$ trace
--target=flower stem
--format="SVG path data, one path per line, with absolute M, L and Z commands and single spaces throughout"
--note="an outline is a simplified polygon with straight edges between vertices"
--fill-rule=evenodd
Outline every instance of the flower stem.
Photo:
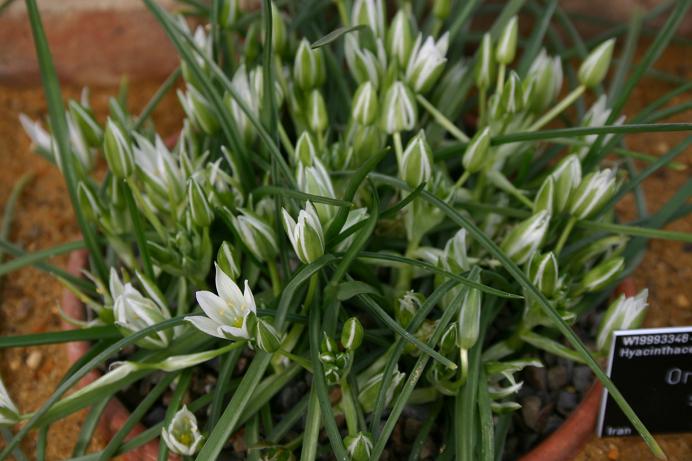
M 466 181 L 467 181 L 470 176 L 470 171 L 466 170 L 460 177 L 457 181 L 454 186 L 455 190 L 461 188 Z
M 273 293 L 276 297 L 281 294 L 282 286 L 278 271 L 277 266 L 275 261 L 271 260 L 272 261 L 268 261 L 268 268 L 272 286 Z
M 568 237 L 577 221 L 577 217 L 571 216 L 560 236 L 555 248 L 555 254 L 558 256 L 566 242 Z
M 479 115 L 478 128 L 484 127 L 486 124 L 487 99 L 487 88 L 483 87 L 479 89 Z
M 573 103 L 584 92 L 586 88 L 584 85 L 580 85 L 571 92 L 547 113 L 529 127 L 528 131 L 535 131 L 541 128 L 548 123 Z
M 498 74 L 497 83 L 495 91 L 498 95 L 501 93 L 504 83 L 505 73 L 506 69 L 506 65 L 504 64 L 500 64 Z
M 459 129 L 443 114 L 429 102 L 426 98 L 419 94 L 417 95 L 417 99 L 422 106 L 431 114 L 436 121 L 454 137 L 461 142 L 469 142 L 469 137 Z
M 134 234 L 142 261 L 143 269 L 146 276 L 151 280 L 155 280 L 155 277 L 147 245 L 146 244 L 147 240 L 144 234 L 144 229 L 140 213 L 137 207 L 131 190 L 129 181 L 123 181 L 123 187 L 124 193 L 127 204 L 132 220 Z
M 392 136 L 393 136 L 394 145 L 397 161 L 398 169 L 401 171 L 402 166 L 403 152 L 402 142 L 400 132 L 394 132 Z
M 345 417 L 349 435 L 354 435 L 358 433 L 358 423 L 357 412 L 355 406 L 355 402 L 353 398 L 353 393 L 346 377 L 344 377 L 340 383 L 342 393 L 341 402 Z

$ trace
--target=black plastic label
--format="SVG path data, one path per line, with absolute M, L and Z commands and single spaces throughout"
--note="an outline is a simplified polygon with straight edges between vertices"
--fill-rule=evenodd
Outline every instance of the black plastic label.
M 618 331 L 614 333 L 608 368 L 608 373 L 612 380 L 639 417 L 652 433 L 692 432 L 692 327 L 677 327 Z M 636 435 L 637 433 L 617 404 L 604 389 L 597 429 L 597 434 L 603 437 Z

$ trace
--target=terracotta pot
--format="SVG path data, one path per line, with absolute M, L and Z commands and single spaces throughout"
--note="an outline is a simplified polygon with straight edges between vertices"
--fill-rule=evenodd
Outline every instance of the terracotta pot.
M 568 461 L 574 458 L 585 444 L 594 436 L 603 388 L 600 382 L 596 381 L 580 403 L 560 427 L 528 453 L 521 457 L 518 461 Z M 636 291 L 633 279 L 627 278 L 619 285 L 617 292 L 630 296 L 634 296 Z
M 107 405 L 100 419 L 98 428 L 107 440 L 111 439 L 113 435 L 119 431 L 129 416 L 129 412 L 117 398 L 112 398 Z M 158 438 L 124 454 L 119 458 L 127 461 L 156 461 L 158 456 L 159 448 Z M 63 291 L 62 307 L 65 313 L 70 317 L 78 319 L 85 319 L 84 306 L 73 293 L 66 289 Z M 71 253 L 68 265 L 68 272 L 76 276 L 80 276 L 82 270 L 86 267 L 88 255 L 85 249 Z M 68 361 L 70 365 L 80 359 L 89 349 L 89 342 L 69 342 L 67 346 Z M 101 374 L 97 371 L 93 370 L 79 382 L 78 387 L 82 387 L 96 380 Z M 141 424 L 137 424 L 124 440 L 129 440 L 145 430 Z M 63 320 L 62 328 L 66 330 L 76 328 Z
M 603 388 L 597 380 L 580 403 L 560 427 L 542 442 L 528 453 L 521 457 L 518 461 L 567 461 L 576 456 L 587 441 L 593 437 Z M 130 414 L 119 400 L 113 398 L 108 404 L 99 422 L 99 426 L 106 438 L 111 438 L 122 426 Z M 159 449 L 159 442 L 155 439 L 121 456 L 123 460 L 130 461 L 156 461 Z M 82 320 L 85 315 L 84 306 L 69 290 L 65 290 L 63 296 L 63 309 L 68 316 Z M 81 275 L 81 271 L 87 264 L 87 250 L 80 250 L 71 253 L 68 265 L 68 272 L 77 276 Z M 67 345 L 68 361 L 72 364 L 85 354 L 90 346 L 87 342 L 72 342 Z M 625 279 L 616 291 L 631 297 L 637 293 L 632 279 Z M 80 381 L 79 386 L 81 387 L 97 379 L 100 374 L 96 371 L 92 371 Z M 141 424 L 137 424 L 126 438 L 127 441 L 142 432 L 144 428 Z M 71 329 L 76 328 L 63 320 L 62 329 Z

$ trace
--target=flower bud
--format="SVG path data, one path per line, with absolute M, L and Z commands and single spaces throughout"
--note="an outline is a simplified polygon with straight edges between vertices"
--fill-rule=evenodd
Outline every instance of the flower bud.
M 71 100 L 68 105 L 70 114 L 90 147 L 97 147 L 102 144 L 104 132 L 95 119 L 92 111 L 88 108 L 76 102 Z
M 450 271 L 457 273 L 465 271 L 469 269 L 470 265 L 467 254 L 467 233 L 466 229 L 462 228 L 446 243 L 442 257 L 443 267 Z
M 104 209 L 99 198 L 86 183 L 80 182 L 78 186 L 78 200 L 81 208 L 84 212 L 87 218 L 92 221 L 97 222 L 104 212 Z
M 490 161 L 489 152 L 491 136 L 490 128 L 486 126 L 486 127 L 475 134 L 467 146 L 462 159 L 462 163 L 465 169 L 470 173 L 475 173 L 481 170 Z
M 22 127 L 31 140 L 32 148 L 51 156 L 53 155 L 53 140 L 50 134 L 45 130 L 40 122 L 32 120 L 25 114 L 21 112 L 19 119 Z
M 219 124 L 217 118 L 214 113 L 208 100 L 196 89 L 192 86 L 188 86 L 187 93 L 178 92 L 179 99 L 188 118 L 206 134 L 211 135 L 215 133 L 219 128 Z
M 371 438 L 363 432 L 358 432 L 357 434 L 348 436 L 344 438 L 344 444 L 349 455 L 352 461 L 366 461 L 370 459 L 370 456 L 373 446 Z
M 517 16 L 513 16 L 506 24 L 499 38 L 497 46 L 495 50 L 495 58 L 498 63 L 506 65 L 511 63 L 515 57 L 517 46 L 518 24 L 518 20 Z
M 533 284 L 538 287 L 541 292 L 551 298 L 556 292 L 559 286 L 558 269 L 558 263 L 554 253 L 550 252 L 542 255 L 537 253 L 532 256 L 527 267 L 527 275 Z
M 441 74 L 447 60 L 446 55 L 448 47 L 449 34 L 445 33 L 436 42 L 431 35 L 422 43 L 422 35 L 419 34 L 411 54 L 406 70 L 406 79 L 410 86 L 418 93 L 425 93 L 434 85 Z
M 476 86 L 480 89 L 488 89 L 494 79 L 495 65 L 492 54 L 492 39 L 490 33 L 485 33 L 481 42 L 480 48 L 478 52 L 478 57 L 474 69 L 474 73 Z
M 325 331 L 322 335 L 321 348 L 321 353 L 328 353 L 333 355 L 338 352 L 338 346 L 335 340 L 329 336 Z
M 238 0 L 222 0 L 218 18 L 219 24 L 222 28 L 228 29 L 235 24 L 238 18 L 240 13 L 239 2 Z M 272 4 L 272 11 L 274 8 Z
M 574 190 L 579 186 L 582 176 L 580 159 L 575 155 L 569 155 L 562 160 L 556 167 L 551 174 L 554 181 L 554 208 L 555 212 L 561 212 L 566 209 Z
M 204 439 L 198 428 L 196 416 L 183 405 L 182 409 L 176 412 L 169 425 L 163 428 L 161 434 L 163 440 L 170 450 L 177 454 L 185 456 L 193 456 L 199 449 Z
M 107 122 L 104 138 L 104 154 L 111 171 L 116 178 L 123 179 L 130 177 L 134 170 L 134 159 L 131 145 L 122 130 L 110 117 Z
M 548 211 L 544 210 L 531 216 L 514 227 L 507 235 L 501 244 L 502 250 L 513 260 L 518 264 L 524 264 L 529 258 L 540 246 L 546 234 L 550 221 L 551 214 Z
M 605 77 L 611 62 L 615 41 L 616 40 L 611 38 L 601 44 L 588 55 L 581 65 L 578 72 L 578 79 L 580 83 L 588 88 L 592 88 L 599 84 Z
M 406 329 L 420 307 L 422 303 L 421 295 L 416 293 L 412 290 L 410 290 L 401 297 L 395 305 L 395 317 L 398 323 Z
M 449 16 L 451 12 L 453 0 L 434 0 L 433 7 L 433 13 L 434 17 L 441 21 L 446 20 Z
M 321 92 L 317 89 L 314 89 L 307 94 L 304 112 L 307 123 L 313 133 L 321 133 L 326 129 L 328 121 L 328 117 L 325 102 Z
M 295 151 L 296 160 L 300 162 L 306 166 L 312 166 L 313 159 L 317 157 L 317 154 L 313 139 L 308 131 L 303 131 L 296 142 Z
M 623 294 L 610 304 L 605 313 L 599 325 L 596 340 L 596 349 L 605 354 L 610 346 L 613 332 L 617 330 L 625 330 L 639 327 L 645 316 L 648 305 L 647 299 L 649 290 L 645 289 L 633 297 L 627 297 Z
M 524 92 L 527 99 L 527 106 L 535 112 L 545 111 L 558 95 L 562 86 L 563 76 L 561 62 L 559 56 L 549 57 L 544 48 L 540 53 L 531 66 L 524 84 Z M 532 89 L 530 95 L 527 94 L 529 85 Z
M 383 66 L 374 53 L 367 49 L 361 49 L 358 44 L 358 40 L 351 33 L 345 37 L 345 53 L 348 66 L 351 73 L 358 83 L 370 82 L 377 87 L 380 85 L 380 80 L 383 73 Z
M 422 129 L 415 137 L 410 140 L 402 155 L 400 175 L 405 182 L 412 187 L 416 187 L 420 184 L 429 180 L 432 173 L 432 153 L 425 136 L 425 133 Z
M 198 182 L 191 177 L 188 181 L 188 187 L 187 191 L 188 205 L 193 223 L 197 226 L 204 228 L 209 227 L 214 218 L 214 214 L 208 202 L 204 192 Z
M 8 392 L 0 378 L 0 427 L 13 425 L 20 421 L 19 412 L 16 406 L 10 397 Z
M 353 167 L 357 167 L 363 164 L 373 155 L 379 152 L 383 148 L 385 140 L 385 134 L 378 126 L 374 125 L 366 126 L 358 125 L 354 130 L 352 139 L 353 155 Z
M 524 96 L 521 81 L 518 75 L 513 71 L 511 71 L 502 91 L 499 102 L 502 113 L 509 114 L 515 114 L 521 111 L 524 106 Z
M 365 384 L 361 387 L 358 396 L 358 400 L 367 414 L 373 411 L 383 382 L 383 373 L 378 373 L 367 380 Z M 405 373 L 400 372 L 398 369 L 395 369 L 392 375 L 389 386 L 385 392 L 385 408 L 390 404 L 399 386 L 403 381 L 405 377 Z
M 456 339 L 457 347 L 467 350 L 474 346 L 479 337 L 482 294 L 478 289 L 467 287 L 465 295 L 458 316 L 458 329 Z M 480 282 L 480 276 L 472 273 L 471 280 L 475 282 Z
M 224 241 L 219 248 L 217 255 L 217 263 L 221 270 L 225 273 L 232 279 L 237 279 L 240 275 L 240 269 L 233 249 L 231 245 L 228 241 Z
M 555 190 L 554 181 L 552 176 L 548 176 L 543 182 L 534 199 L 533 208 L 533 212 L 534 214 L 544 210 L 550 213 L 554 213 L 554 202 Z
M 272 353 L 278 350 L 281 345 L 281 337 L 272 324 L 261 318 L 256 318 L 254 338 L 254 344 L 261 350 L 265 352 Z
M 301 89 L 307 91 L 323 85 L 325 77 L 325 68 L 324 59 L 321 49 L 312 49 L 308 41 L 304 38 L 300 43 L 295 58 L 293 72 L 294 80 Z
M 382 129 L 391 134 L 398 132 L 412 130 L 417 122 L 417 104 L 414 96 L 410 89 L 401 81 L 396 81 L 388 89 L 385 96 L 383 108 L 381 112 L 381 121 Z
M 411 23 L 407 15 L 404 10 L 399 10 L 393 19 L 387 32 L 386 43 L 388 55 L 398 60 L 398 64 L 403 68 L 407 67 L 408 60 L 413 47 L 414 40 Z
M 346 350 L 350 351 L 354 351 L 359 348 L 363 340 L 364 331 L 362 325 L 356 316 L 347 319 L 343 326 L 341 337 L 341 343 Z
M 569 211 L 575 217 L 579 219 L 586 219 L 597 213 L 616 193 L 619 186 L 616 177 L 615 171 L 609 169 L 605 169 L 599 172 L 595 172 L 591 173 L 584 178 L 572 195 Z
M 268 261 L 273 260 L 278 253 L 278 246 L 276 236 L 272 227 L 247 210 L 240 209 L 242 214 L 233 218 L 233 224 L 240 236 L 243 243 L 255 257 L 261 261 Z
M 439 346 L 440 352 L 444 355 L 450 354 L 456 350 L 457 346 L 457 336 L 458 326 L 456 322 L 450 323 L 440 339 Z
M 578 290 L 580 293 L 587 292 L 594 292 L 602 289 L 616 280 L 624 267 L 625 263 L 625 258 L 618 256 L 614 256 L 599 264 L 594 267 L 585 274 L 581 282 Z
M 150 299 L 145 297 L 130 283 L 125 283 L 121 292 L 110 293 L 114 301 L 113 310 L 116 324 L 126 336 L 162 322 L 170 318 L 170 313 L 165 305 L 158 305 Z M 162 349 L 168 347 L 172 339 L 171 330 L 163 330 L 151 334 L 137 341 L 138 346 L 149 349 Z
M 325 197 L 336 198 L 331 178 L 328 172 L 321 161 L 316 157 L 314 157 L 310 166 L 300 163 L 298 166 L 296 177 L 296 182 L 300 190 L 307 193 Z M 326 225 L 334 215 L 336 211 L 336 207 L 326 204 L 320 203 L 315 206 L 321 222 Z
M 351 19 L 351 23 L 354 25 L 364 25 L 369 26 L 376 37 L 384 38 L 385 34 L 385 10 L 383 0 L 356 0 L 353 5 Z
M 374 84 L 368 81 L 361 84 L 356 91 L 352 103 L 352 117 L 360 124 L 365 126 L 373 124 L 377 118 L 379 106 L 377 92 Z
M 298 257 L 303 263 L 308 264 L 315 261 L 324 254 L 324 238 L 322 226 L 319 217 L 315 208 L 311 202 L 306 202 L 306 208 L 299 212 L 297 223 L 284 208 L 282 212 L 284 223 L 284 227 L 288 235 L 290 241 Z

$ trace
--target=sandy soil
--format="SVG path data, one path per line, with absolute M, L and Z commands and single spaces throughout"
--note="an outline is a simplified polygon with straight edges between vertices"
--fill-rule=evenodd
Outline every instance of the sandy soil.
M 0 204 L 5 202 L 14 183 L 24 172 L 32 171 L 36 177 L 19 200 L 16 218 L 12 229 L 11 240 L 29 250 L 38 250 L 79 238 L 62 178 L 52 165 L 29 151 L 29 143 L 17 121 L 18 114 L 23 111 L 33 118 L 45 115 L 45 104 L 40 90 L 35 88 L 23 89 L 0 87 Z M 646 323 L 650 326 L 692 325 L 692 246 L 674 242 L 654 241 L 649 246 L 649 252 L 635 276 L 637 286 L 649 286 L 651 307 Z M 0 335 L 42 332 L 59 329 L 58 305 L 61 291 L 59 283 L 41 272 L 29 267 L 6 276 L 0 294 Z M 34 410 L 48 397 L 67 368 L 65 354 L 61 346 L 46 346 L 0 351 L 0 371 L 9 391 L 23 412 Z M 633 437 L 624 439 L 593 439 L 578 457 L 577 461 L 616 460 L 646 460 L 652 458 L 639 439 Z M 69 458 L 83 415 L 79 414 L 53 425 L 49 435 L 47 460 L 57 460 Z M 689 176 L 689 169 L 683 172 L 662 170 L 647 181 L 644 187 L 650 210 L 655 211 Z M 627 137 L 628 148 L 660 155 L 685 136 L 680 134 L 648 134 Z M 631 114 L 673 87 L 647 78 L 630 100 L 626 112 Z M 656 67 L 689 79 L 692 75 L 692 61 L 679 57 L 689 56 L 689 49 L 670 49 Z M 692 435 L 668 435 L 659 438 L 670 460 L 692 460 Z M 170 98 L 156 111 L 156 119 L 164 134 L 175 130 L 179 112 L 174 99 Z M 106 113 L 107 97 L 116 91 L 111 88 L 92 90 L 92 103 L 101 116 Z M 156 84 L 141 84 L 131 90 L 131 100 L 143 104 L 156 88 Z M 688 218 L 668 226 L 672 230 L 692 232 L 692 219 Z M 30 437 L 22 444 L 27 453 L 34 453 L 35 437 Z M 619 209 L 625 215 L 631 215 L 632 201 L 627 199 Z M 692 152 L 686 152 L 680 159 L 692 169 Z M 78 88 L 68 88 L 65 96 L 78 97 Z M 676 116 L 675 121 L 690 121 L 692 113 Z M 64 267 L 67 258 L 60 257 L 51 262 Z M 674 103 L 691 99 L 689 94 L 678 98 Z M 104 440 L 96 440 L 96 446 L 100 446 Z

